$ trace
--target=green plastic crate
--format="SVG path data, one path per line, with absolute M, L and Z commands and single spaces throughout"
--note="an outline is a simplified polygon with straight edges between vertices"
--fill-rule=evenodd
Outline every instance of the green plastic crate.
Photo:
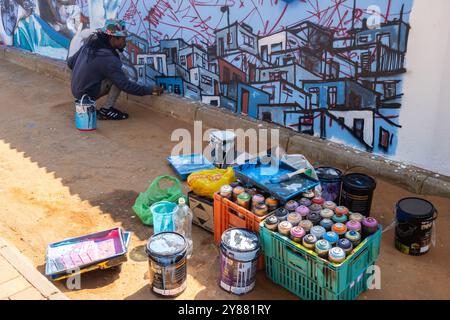
M 260 235 L 265 258 L 266 274 L 273 281 L 289 290 L 301 298 L 307 300 L 352 300 L 367 289 L 367 280 L 371 274 L 367 273 L 368 268 L 373 265 L 378 257 L 380 249 L 382 228 L 380 227 L 376 233 L 364 240 L 342 264 L 338 265 L 321 258 L 313 251 L 309 250 L 286 237 L 267 229 L 262 223 L 260 227 Z

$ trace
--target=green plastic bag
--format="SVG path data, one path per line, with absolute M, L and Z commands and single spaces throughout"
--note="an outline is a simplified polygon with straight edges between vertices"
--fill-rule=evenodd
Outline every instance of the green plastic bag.
M 145 192 L 139 194 L 133 206 L 133 210 L 145 225 L 153 226 L 153 217 L 150 208 L 154 203 L 162 201 L 167 201 L 177 203 L 179 198 L 184 197 L 187 204 L 187 198 L 183 194 L 180 181 L 176 178 L 171 176 L 161 176 L 156 178 Z M 163 180 L 174 181 L 174 184 L 166 188 L 161 188 L 160 183 Z

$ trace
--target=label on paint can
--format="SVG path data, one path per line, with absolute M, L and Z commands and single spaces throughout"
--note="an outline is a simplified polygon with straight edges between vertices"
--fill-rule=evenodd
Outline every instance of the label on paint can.
M 186 288 L 186 276 L 187 272 L 186 263 L 186 259 L 183 259 L 177 263 L 173 265 L 165 266 L 160 265 L 152 261 L 150 261 L 149 275 L 150 279 L 150 284 L 154 292 L 161 295 L 166 296 L 174 296 L 179 294 L 183 292 Z
M 242 295 L 247 293 L 251 291 L 255 286 L 256 281 L 257 259 L 247 262 L 241 262 L 231 258 L 227 256 L 222 252 L 220 256 L 221 276 L 220 282 L 220 286 L 225 290 L 234 294 L 238 295 Z

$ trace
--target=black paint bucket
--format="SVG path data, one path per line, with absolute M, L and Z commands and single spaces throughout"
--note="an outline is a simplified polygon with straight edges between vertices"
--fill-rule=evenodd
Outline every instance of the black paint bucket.
M 406 198 L 399 201 L 396 206 L 396 220 L 397 218 L 396 228 L 395 245 L 397 249 L 403 253 L 414 256 L 420 256 L 428 253 L 431 247 L 432 239 L 432 234 L 434 223 L 437 217 L 437 211 L 433 205 L 433 204 L 428 201 L 418 198 Z
M 351 173 L 343 176 L 342 181 L 342 186 L 340 198 L 340 205 L 348 208 L 351 212 L 356 213 L 360 213 L 366 217 L 370 216 L 372 202 L 374 190 L 376 189 L 376 183 L 375 179 L 371 177 L 364 174 L 356 173 Z
M 342 176 L 342 172 L 336 168 L 330 167 L 320 167 L 315 169 L 316 172 L 321 184 L 322 190 L 322 197 L 327 201 L 331 201 L 336 203 L 339 201 L 341 188 Z
M 152 236 L 147 243 L 146 252 L 149 259 L 149 272 L 150 286 L 155 293 L 165 297 L 175 297 L 179 295 L 186 289 L 187 267 L 186 263 L 187 249 L 187 241 L 182 235 L 172 232 L 164 232 Z

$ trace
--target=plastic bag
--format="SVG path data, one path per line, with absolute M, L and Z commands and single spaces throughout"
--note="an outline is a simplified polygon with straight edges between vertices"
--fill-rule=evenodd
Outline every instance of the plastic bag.
M 139 194 L 134 204 L 133 209 L 136 214 L 141 220 L 145 225 L 153 225 L 153 217 L 150 208 L 154 203 L 162 201 L 167 201 L 177 203 L 179 198 L 184 197 L 187 203 L 187 198 L 183 194 L 180 181 L 176 178 L 171 176 L 161 176 L 156 178 L 145 192 Z M 174 182 L 174 184 L 166 188 L 162 188 L 160 185 L 161 180 L 166 180 Z
M 190 189 L 196 194 L 203 197 L 213 198 L 214 193 L 218 192 L 223 185 L 230 184 L 236 181 L 234 174 L 233 168 L 230 167 L 226 169 L 220 169 L 204 170 L 197 172 L 191 174 L 188 178 L 187 182 Z

